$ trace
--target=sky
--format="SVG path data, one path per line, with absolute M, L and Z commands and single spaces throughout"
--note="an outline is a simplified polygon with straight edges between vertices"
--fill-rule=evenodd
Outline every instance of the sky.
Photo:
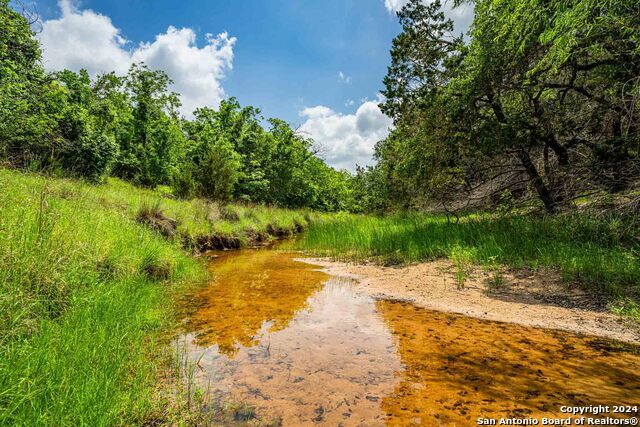
M 42 44 L 44 64 L 49 71 L 87 69 L 92 76 L 112 70 L 124 75 L 132 62 L 144 62 L 152 68 L 165 70 L 174 82 L 173 89 L 181 94 L 183 116 L 190 117 L 195 108 L 203 106 L 217 107 L 221 99 L 234 96 L 244 105 L 260 107 L 264 116 L 284 119 L 300 132 L 314 139 L 322 157 L 333 167 L 354 171 L 356 163 L 362 166 L 373 164 L 372 154 L 375 143 L 387 136 L 393 122 L 378 109 L 379 95 L 390 58 L 391 40 L 401 31 L 395 13 L 407 0 L 195 0 L 185 1 L 155 0 L 34 0 L 31 6 L 40 17 L 38 36 Z M 466 31 L 473 14 L 471 8 L 455 9 L 445 6 L 445 11 L 456 23 L 456 31 Z

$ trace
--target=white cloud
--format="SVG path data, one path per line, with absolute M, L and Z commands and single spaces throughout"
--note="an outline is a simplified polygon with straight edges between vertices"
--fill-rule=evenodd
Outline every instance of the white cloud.
M 355 103 L 356 102 L 352 99 L 348 99 L 345 103 L 345 107 L 350 107 L 354 105 Z
M 340 83 L 341 82 L 347 84 L 351 84 L 352 80 L 352 77 L 345 75 L 341 70 L 338 75 Z
M 385 6 L 389 12 L 394 12 L 394 13 L 402 9 L 403 6 L 408 3 L 408 0 L 385 0 Z
M 324 106 L 318 106 L 303 109 L 299 114 L 306 119 L 299 130 L 313 138 L 320 150 L 321 156 L 332 166 L 338 169 L 346 169 L 354 172 L 356 164 L 362 166 L 374 164 L 373 156 L 375 143 L 387 137 L 393 121 L 381 112 L 376 102 L 368 101 L 361 104 L 355 114 L 344 115 Z
M 472 5 L 464 4 L 458 7 L 453 7 L 453 0 L 443 0 L 443 10 L 446 17 L 452 19 L 454 23 L 454 28 L 457 33 L 466 33 L 472 23 L 474 16 L 474 9 Z M 403 6 L 407 4 L 410 0 L 384 0 L 385 6 L 390 13 L 395 13 L 402 9 Z M 433 0 L 423 0 L 423 2 L 429 4 L 433 2 Z
M 165 70 L 174 82 L 173 90 L 180 92 L 183 105 L 180 111 L 188 117 L 196 107 L 207 106 L 216 107 L 226 94 L 220 82 L 232 67 L 233 49 L 236 39 L 223 32 L 215 37 L 210 34 L 206 34 L 206 45 L 201 48 L 196 45 L 196 33 L 190 28 L 178 29 L 170 26 L 166 33 L 156 35 L 154 42 L 142 43 L 134 47 L 122 34 L 109 17 L 90 10 L 79 10 L 71 0 L 59 0 L 61 17 L 44 22 L 39 37 L 43 47 L 43 56 L 45 67 L 50 70 L 70 69 L 76 71 L 84 67 L 93 76 L 103 72 L 114 71 L 119 74 L 125 74 L 132 63 L 144 61 L 151 69 Z
M 43 47 L 44 65 L 51 70 L 59 70 L 67 68 L 74 70 L 85 68 L 93 75 L 106 71 L 115 71 L 121 74 L 126 72 L 131 62 L 130 53 L 126 48 L 128 43 L 117 28 L 113 25 L 109 17 L 98 14 L 90 10 L 80 11 L 68 0 L 58 2 L 62 13 L 60 18 L 44 21 L 39 37 Z
M 215 37 L 210 34 L 206 35 L 206 45 L 199 49 L 196 44 L 196 35 L 194 31 L 188 28 L 178 29 L 170 26 L 166 33 L 158 35 L 153 43 L 143 43 L 132 53 L 133 62 L 143 62 L 153 69 L 164 70 L 174 81 L 174 89 L 182 95 L 183 113 L 192 113 L 196 108 L 208 105 L 217 107 L 224 94 L 220 81 L 225 75 L 225 71 L 232 68 L 234 38 L 230 38 L 226 32 Z

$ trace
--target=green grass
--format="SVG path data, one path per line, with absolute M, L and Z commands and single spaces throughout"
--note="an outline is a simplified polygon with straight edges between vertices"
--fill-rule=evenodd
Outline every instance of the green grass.
M 515 268 L 550 268 L 559 270 L 566 281 L 577 281 L 598 291 L 625 306 L 628 313 L 637 313 L 637 298 L 640 293 L 640 243 L 629 228 L 629 221 L 619 217 L 596 218 L 587 214 L 575 214 L 551 217 L 471 215 L 462 218 L 459 224 L 448 223 L 445 217 L 429 215 L 399 215 L 387 217 L 357 216 L 345 214 L 316 222 L 296 244 L 299 248 L 340 259 L 371 259 L 387 264 L 416 262 L 446 257 L 462 264 L 468 261 L 487 266 L 497 263 Z
M 183 249 L 183 238 L 166 239 L 136 221 L 136 215 L 145 204 L 157 204 L 165 214 L 178 220 L 180 233 L 189 237 L 218 232 L 242 235 L 272 227 L 294 227 L 307 221 L 309 213 L 258 207 L 220 207 L 200 201 L 176 201 L 159 191 L 143 190 L 111 178 L 106 185 L 94 186 L 67 179 L 48 179 L 41 176 L 0 169 L 0 425 L 35 426 L 82 426 L 140 425 L 156 419 L 166 411 L 157 401 L 159 373 L 166 374 L 168 353 L 165 333 L 173 326 L 171 295 L 206 278 L 205 267 Z
M 537 268 L 546 267 L 557 268 L 567 280 L 577 280 L 626 302 L 617 306 L 617 310 L 640 318 L 636 297 L 640 280 L 639 243 L 621 218 L 595 219 L 585 215 L 559 216 L 554 218 L 465 216 L 459 224 L 447 224 L 445 217 L 418 215 L 395 216 L 384 218 L 348 215 L 327 215 L 257 206 L 222 206 L 198 200 L 182 201 L 171 199 L 166 192 L 140 189 L 113 178 L 99 186 L 0 169 L 0 425 L 35 426 L 89 426 L 140 425 L 181 415 L 167 414 L 166 401 L 158 402 L 158 381 L 168 370 L 166 334 L 173 325 L 171 295 L 206 278 L 206 269 L 183 249 L 184 237 L 195 238 L 212 234 L 235 236 L 247 243 L 253 233 L 309 227 L 296 246 L 339 258 L 374 259 L 386 263 L 402 263 L 448 257 L 460 266 L 460 283 L 462 287 L 469 263 Z M 177 220 L 179 235 L 173 239 L 165 238 L 136 221 L 139 212 L 149 206 L 156 206 L 167 216 Z
M 107 184 L 96 186 L 87 185 L 79 186 L 75 180 L 56 180 L 50 183 L 50 193 L 61 198 L 90 198 L 97 204 L 131 218 L 135 217 L 138 211 L 145 206 L 159 206 L 165 215 L 178 221 L 178 232 L 183 236 L 193 238 L 215 234 L 240 238 L 246 244 L 251 233 L 266 232 L 270 225 L 275 229 L 293 230 L 298 225 L 306 227 L 310 220 L 323 215 L 307 210 L 291 210 L 259 205 L 224 205 L 208 202 L 201 199 L 181 200 L 171 198 L 169 188 L 153 190 L 139 188 L 116 178 L 109 178 Z

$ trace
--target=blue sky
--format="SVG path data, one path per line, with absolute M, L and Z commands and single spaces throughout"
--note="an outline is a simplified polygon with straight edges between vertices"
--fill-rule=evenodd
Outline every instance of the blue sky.
M 377 108 L 375 101 L 388 65 L 391 42 L 400 29 L 394 13 L 406 0 L 258 0 L 197 1 L 86 0 L 37 0 L 34 4 L 43 26 L 39 36 L 43 45 L 45 65 L 49 70 L 86 68 L 94 75 L 111 69 L 124 74 L 131 62 L 144 61 L 152 67 L 165 69 L 175 82 L 175 89 L 183 94 L 183 114 L 189 116 L 194 107 L 206 105 L 216 107 L 221 98 L 236 96 L 243 105 L 253 105 L 261 108 L 265 116 L 282 118 L 317 141 L 326 160 L 335 167 L 353 170 L 355 164 L 371 164 L 371 154 L 376 141 L 386 136 L 391 123 Z
M 236 96 L 242 103 L 260 106 L 266 115 L 279 117 L 296 124 L 300 124 L 299 112 L 303 107 L 322 104 L 341 112 L 354 112 L 358 105 L 345 106 L 348 100 L 358 101 L 364 97 L 373 98 L 381 88 L 389 58 L 390 42 L 399 30 L 396 18 L 387 9 L 382 0 L 334 0 L 308 1 L 292 0 L 168 1 L 118 0 L 114 1 L 84 0 L 76 4 L 79 9 L 89 9 L 109 17 L 126 38 L 134 43 L 150 41 L 158 34 L 165 32 L 169 26 L 193 28 L 198 36 L 198 44 L 202 45 L 206 33 L 218 34 L 225 31 L 237 40 L 234 49 L 233 68 L 222 81 L 226 95 Z M 61 16 L 57 1 L 45 0 L 36 2 L 38 11 L 44 20 Z M 339 71 L 351 78 L 351 85 L 339 80 Z

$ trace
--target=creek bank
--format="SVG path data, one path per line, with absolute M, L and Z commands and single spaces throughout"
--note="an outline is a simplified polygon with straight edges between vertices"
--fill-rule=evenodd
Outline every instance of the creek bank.
M 240 235 L 211 234 L 195 236 L 182 235 L 182 242 L 184 247 L 192 250 L 197 254 L 201 254 L 209 251 L 222 250 L 236 250 L 244 248 L 257 248 L 267 246 L 277 241 L 283 240 L 303 232 L 305 228 L 302 224 L 296 223 L 292 228 L 276 227 L 269 225 L 263 231 L 246 230 Z
M 142 207 L 135 218 L 137 222 L 155 231 L 167 239 L 179 237 L 184 248 L 199 254 L 216 250 L 235 250 L 247 247 L 256 248 L 269 245 L 275 241 L 282 240 L 303 232 L 306 226 L 297 221 L 290 227 L 275 226 L 271 224 L 267 224 L 264 230 L 247 229 L 237 234 L 211 233 L 207 234 L 191 235 L 178 229 L 179 221 L 167 216 L 159 207 Z
M 557 273 L 546 271 L 516 273 L 508 271 L 502 272 L 502 284 L 497 287 L 489 287 L 490 274 L 479 268 L 474 268 L 464 282 L 464 288 L 460 288 L 456 281 L 454 265 L 446 259 L 400 267 L 386 267 L 369 263 L 359 264 L 335 261 L 325 258 L 302 258 L 298 260 L 320 266 L 323 271 L 331 275 L 356 279 L 358 289 L 377 298 L 409 301 L 418 306 L 437 311 L 457 313 L 476 318 L 572 332 L 640 344 L 640 328 L 638 324 L 607 311 L 606 305 L 597 296 L 590 294 L 577 286 L 563 283 Z

